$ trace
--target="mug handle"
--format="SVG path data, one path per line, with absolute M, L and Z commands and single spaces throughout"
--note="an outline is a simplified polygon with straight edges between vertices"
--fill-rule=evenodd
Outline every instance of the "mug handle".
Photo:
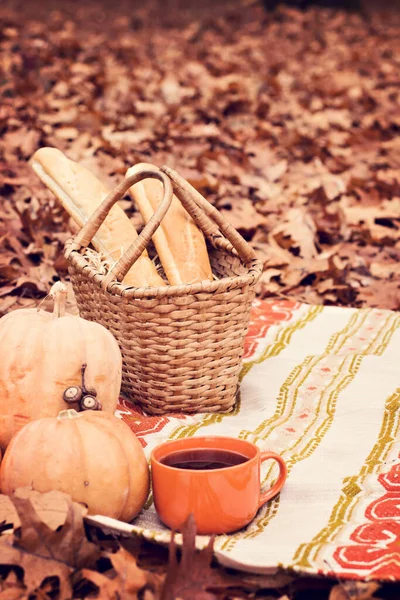
M 278 462 L 279 466 L 279 475 L 278 479 L 272 487 L 266 492 L 261 494 L 259 504 L 259 508 L 265 504 L 269 500 L 279 493 L 283 486 L 286 480 L 287 476 L 287 467 L 285 462 L 281 456 L 273 452 L 267 451 L 266 452 L 262 452 L 260 457 L 261 463 L 268 459 L 272 459 Z

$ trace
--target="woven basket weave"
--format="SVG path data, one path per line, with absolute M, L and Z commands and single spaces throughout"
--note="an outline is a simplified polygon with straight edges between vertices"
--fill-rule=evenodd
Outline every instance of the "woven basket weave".
M 212 205 L 177 173 L 170 168 L 143 170 L 124 180 L 103 202 L 76 237 L 65 244 L 65 255 L 69 263 L 69 270 L 80 313 L 83 318 L 97 322 L 109 329 L 118 341 L 123 357 L 122 391 L 130 400 L 140 403 L 145 411 L 150 414 L 230 411 L 235 403 L 244 339 L 248 327 L 251 305 L 255 295 L 254 288 L 262 270 L 253 250 Z M 134 288 L 121 283 L 127 272 L 151 241 L 151 237 L 159 225 L 170 205 L 174 192 L 204 234 L 207 242 L 212 270 L 217 279 L 189 285 Z M 82 254 L 103 222 L 111 208 L 133 184 L 149 177 L 161 180 L 164 187 L 164 196 L 156 212 L 132 245 L 109 273 L 101 274 Z

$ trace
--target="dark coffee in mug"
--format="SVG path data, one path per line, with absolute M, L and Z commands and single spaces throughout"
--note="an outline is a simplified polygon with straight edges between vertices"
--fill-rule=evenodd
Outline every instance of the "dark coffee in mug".
M 241 464 L 249 460 L 248 457 L 236 452 L 221 449 L 203 448 L 191 449 L 174 452 L 164 457 L 159 461 L 164 465 L 180 469 L 193 470 L 210 470 L 221 469 Z

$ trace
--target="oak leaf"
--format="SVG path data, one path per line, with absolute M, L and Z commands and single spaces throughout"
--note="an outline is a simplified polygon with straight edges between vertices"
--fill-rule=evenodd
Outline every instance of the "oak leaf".
M 297 250 L 301 257 L 307 259 L 315 258 L 318 254 L 315 237 L 316 233 L 316 226 L 311 216 L 304 209 L 298 208 L 293 208 L 288 211 L 283 220 L 283 223 L 279 225 L 272 231 L 272 235 L 278 244 L 283 248 L 291 248 Z
M 25 587 L 18 578 L 14 570 L 10 569 L 7 574 L 0 572 L 0 600 L 27 600 L 28 598 Z
M 181 558 L 179 563 L 177 557 L 177 547 L 174 533 L 169 546 L 169 559 L 166 577 L 160 600 L 214 600 L 220 597 L 221 592 L 227 596 L 228 591 L 239 589 L 254 592 L 264 588 L 281 589 L 292 581 L 292 576 L 279 572 L 274 576 L 253 575 L 241 573 L 230 573 L 221 567 L 217 568 L 212 565 L 214 536 L 210 537 L 208 544 L 202 551 L 196 550 L 196 525 L 193 515 L 189 515 L 182 529 L 182 549 Z
M 251 200 L 245 198 L 239 199 L 230 199 L 225 197 L 219 208 L 220 211 L 234 228 L 240 231 L 254 231 L 265 221 L 264 217 L 258 213 L 254 205 Z
M 212 586 L 214 575 L 211 566 L 214 538 L 211 537 L 207 547 L 203 550 L 199 552 L 196 548 L 195 544 L 196 536 L 196 525 L 192 513 L 188 518 L 182 530 L 182 534 L 183 546 L 181 559 L 179 564 L 177 558 L 177 551 L 174 533 L 172 537 L 169 548 L 169 558 L 168 569 L 164 587 L 160 600 L 175 600 L 178 598 L 184 600 L 213 600 L 217 597 L 207 590 Z
M 329 600 L 379 600 L 374 594 L 381 586 L 376 582 L 372 582 L 354 581 L 350 580 L 348 581 L 344 581 L 334 586 L 330 591 Z
M 138 567 L 136 557 L 121 546 L 116 553 L 104 553 L 103 558 L 107 557 L 110 561 L 113 568 L 103 573 L 88 569 L 82 569 L 79 573 L 78 591 L 89 581 L 95 588 L 93 594 L 97 599 L 106 600 L 116 600 L 120 598 L 133 600 L 137 598 L 137 594 L 146 587 L 149 594 L 155 592 L 157 596 L 162 585 L 163 577 L 146 571 Z
M 39 497 L 37 493 L 22 490 L 10 497 L 18 516 L 19 522 L 12 535 L 7 535 L 0 538 L 0 565 L 14 565 L 24 569 L 23 582 L 29 595 L 40 588 L 46 579 L 53 577 L 58 580 L 60 600 L 71 598 L 70 574 L 76 569 L 94 564 L 100 555 L 100 550 L 86 538 L 83 520 L 84 508 L 58 492 L 50 492 Z M 47 518 L 47 524 L 41 517 Z

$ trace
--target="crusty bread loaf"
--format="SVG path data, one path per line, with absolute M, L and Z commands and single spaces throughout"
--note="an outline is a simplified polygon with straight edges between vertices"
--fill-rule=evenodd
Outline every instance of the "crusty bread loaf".
M 157 230 L 153 236 L 153 240 L 160 260 L 170 285 L 190 284 L 213 279 L 208 253 L 203 234 L 174 194 L 171 205 Z M 162 183 L 155 179 L 148 178 L 133 185 L 130 189 L 130 193 L 134 199 L 146 223 L 150 220 L 161 201 L 163 192 Z M 155 166 L 147 163 L 139 163 L 127 170 L 126 177 L 134 174 L 141 169 Z
M 42 181 L 54 194 L 68 213 L 81 228 L 92 214 L 106 197 L 109 191 L 97 177 L 86 168 L 69 159 L 58 149 L 45 147 L 38 150 L 32 158 L 32 167 Z M 92 242 L 95 248 L 113 261 L 117 261 L 135 240 L 138 234 L 126 214 L 118 205 L 114 205 Z M 128 272 L 123 280 L 124 284 L 137 287 L 148 286 L 154 287 L 166 285 L 145 251 Z

